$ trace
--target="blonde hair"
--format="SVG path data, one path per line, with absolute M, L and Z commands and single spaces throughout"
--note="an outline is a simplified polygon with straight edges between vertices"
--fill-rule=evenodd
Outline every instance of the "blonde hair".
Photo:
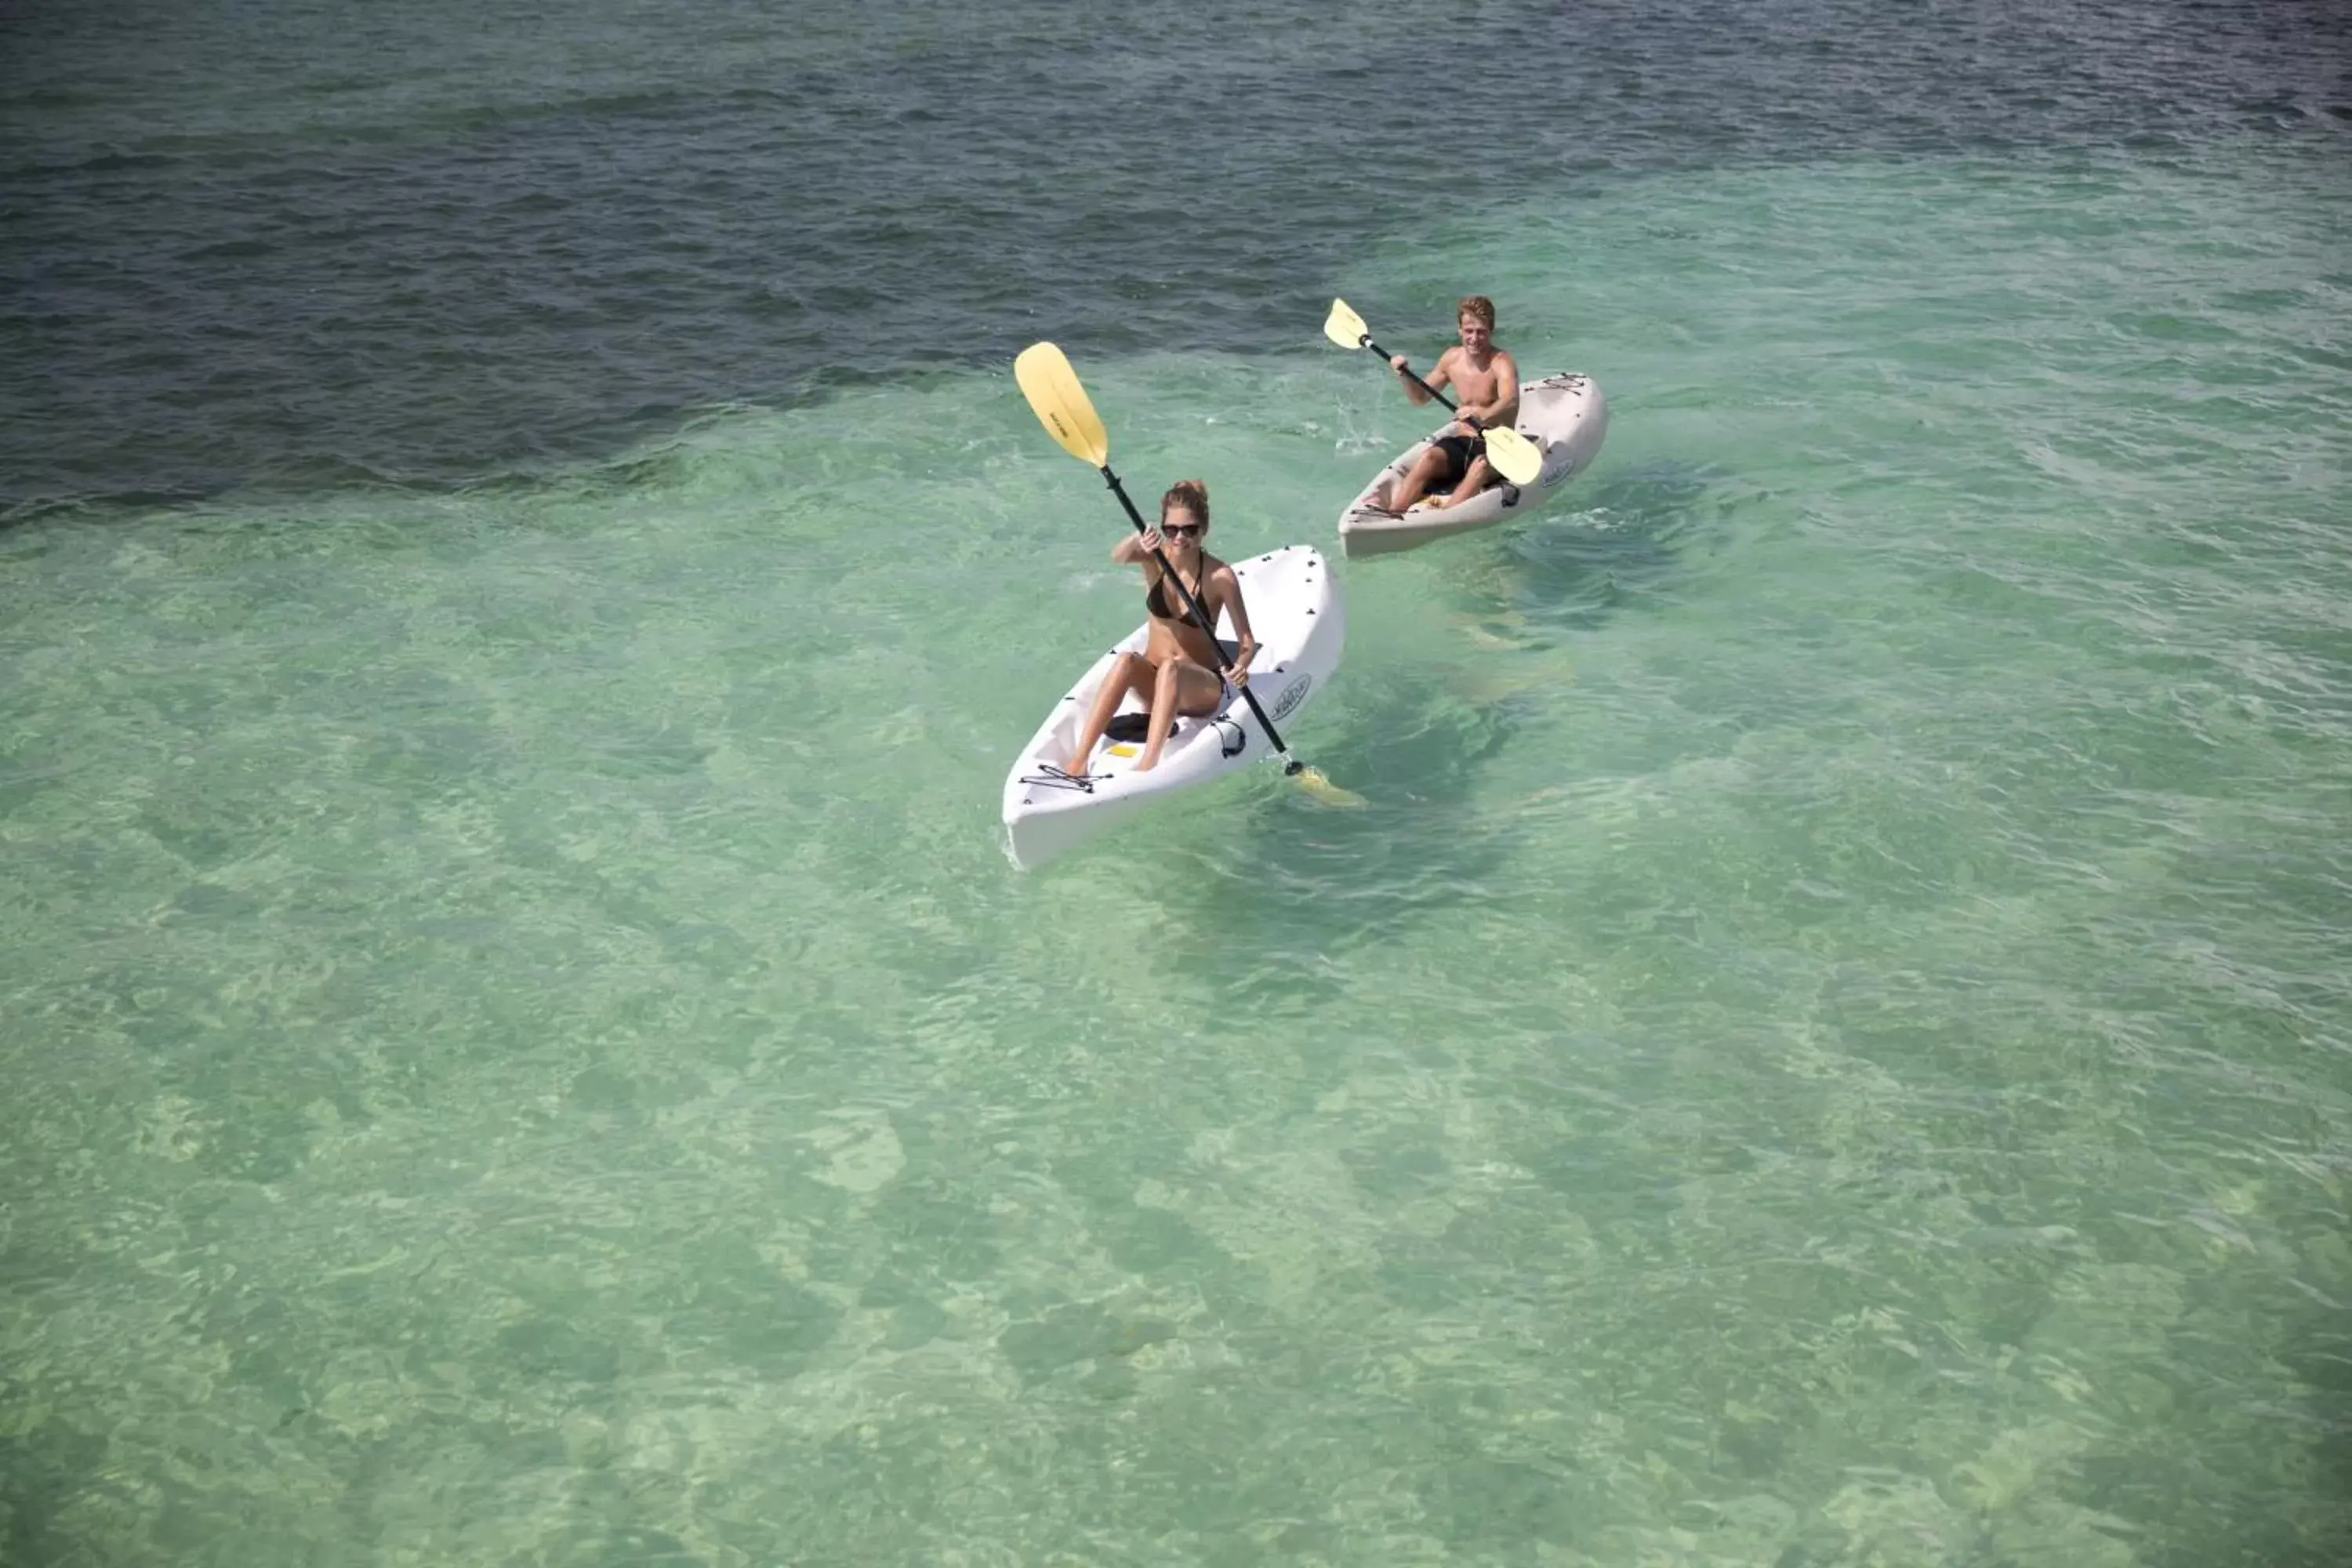
M 1496 309 L 1490 299 L 1482 295 L 1464 296 L 1457 303 L 1456 321 L 1465 315 L 1474 317 L 1484 324 L 1490 332 L 1496 328 Z
M 1163 520 L 1172 507 L 1181 506 L 1192 511 L 1205 531 L 1211 521 L 1208 490 L 1204 481 L 1195 478 L 1178 480 L 1161 498 L 1160 515 Z

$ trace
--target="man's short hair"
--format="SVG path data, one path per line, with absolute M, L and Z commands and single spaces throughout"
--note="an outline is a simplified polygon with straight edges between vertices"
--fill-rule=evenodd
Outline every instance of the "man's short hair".
M 1456 316 L 1457 323 L 1462 316 L 1475 317 L 1490 332 L 1495 329 L 1496 312 L 1494 305 L 1490 299 L 1483 295 L 1469 295 L 1462 298 L 1457 303 Z

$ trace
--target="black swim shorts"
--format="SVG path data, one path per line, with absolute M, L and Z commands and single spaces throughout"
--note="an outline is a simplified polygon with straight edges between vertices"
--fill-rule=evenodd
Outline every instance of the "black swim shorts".
M 1450 433 L 1433 442 L 1434 448 L 1445 456 L 1445 466 L 1433 483 L 1433 489 L 1450 488 L 1459 484 L 1466 475 L 1472 462 L 1486 452 L 1484 435 L 1470 436 Z

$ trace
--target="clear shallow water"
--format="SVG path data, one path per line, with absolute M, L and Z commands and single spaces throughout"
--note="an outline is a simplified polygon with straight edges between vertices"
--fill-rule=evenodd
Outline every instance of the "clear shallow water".
M 1487 288 L 1525 361 L 1597 374 L 1615 412 L 1601 466 L 1537 523 L 1348 571 L 1349 660 L 1290 739 L 1371 805 L 1331 814 L 1265 775 L 1177 805 L 1035 877 L 1010 872 L 992 837 L 1002 769 L 1076 664 L 1135 615 L 1112 503 L 1037 430 L 998 354 L 783 396 L 722 355 L 698 412 L 577 424 L 460 373 L 407 382 L 408 424 L 328 406 L 274 435 L 224 395 L 156 425 L 259 476 L 204 502 L 126 500 L 167 482 L 69 421 L 39 427 L 121 480 L 0 533 L 0 1555 L 29 1562 L 823 1562 L 2321 1563 L 2347 1545 L 2347 777 L 2344 142 L 2339 122 L 2252 42 L 2206 57 L 2196 81 L 2270 80 L 2249 126 L 2219 90 L 2162 145 L 2133 143 L 2141 31 L 2063 64 L 2088 83 L 2020 137 L 1951 108 L 1916 146 L 1840 115 L 1967 57 L 1884 38 L 1716 159 L 1684 102 L 1631 118 L 1635 154 L 1497 189 L 1380 240 L 1322 226 L 1410 163 L 1402 130 L 1328 191 L 1223 121 L 1183 158 L 1296 196 L 1308 237 L 1272 298 L 1213 246 L 1180 333 L 1114 334 L 1115 301 L 1067 291 L 987 330 L 1069 346 L 1137 492 L 1206 474 L 1227 552 L 1329 536 L 1339 505 L 1419 422 L 1314 330 L 1334 291 L 1418 354 L 1462 287 Z M 302 480 L 362 423 L 385 470 L 444 477 L 429 489 Z M 1671 16 L 1580 51 L 1585 69 L 1702 55 Z M 1179 40 L 1146 36 L 1135 59 L 1066 47 L 1146 87 L 1177 68 Z M 1130 278 L 1166 252 L 1126 231 L 1099 242 Z M 2155 24 L 2054 12 L 2068 37 Z M 1699 83 L 1761 118 L 1727 61 Z

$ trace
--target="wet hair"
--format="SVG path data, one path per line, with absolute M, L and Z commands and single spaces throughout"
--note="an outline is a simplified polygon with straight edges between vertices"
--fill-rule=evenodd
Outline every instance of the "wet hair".
M 1205 531 L 1210 521 L 1209 496 L 1205 482 L 1196 478 L 1178 480 L 1161 498 L 1160 515 L 1163 520 L 1172 507 L 1181 506 L 1192 511 Z
M 1495 306 L 1490 299 L 1482 295 L 1469 295 L 1462 298 L 1457 303 L 1456 321 L 1465 316 L 1474 317 L 1485 325 L 1490 332 L 1495 329 L 1496 316 Z

